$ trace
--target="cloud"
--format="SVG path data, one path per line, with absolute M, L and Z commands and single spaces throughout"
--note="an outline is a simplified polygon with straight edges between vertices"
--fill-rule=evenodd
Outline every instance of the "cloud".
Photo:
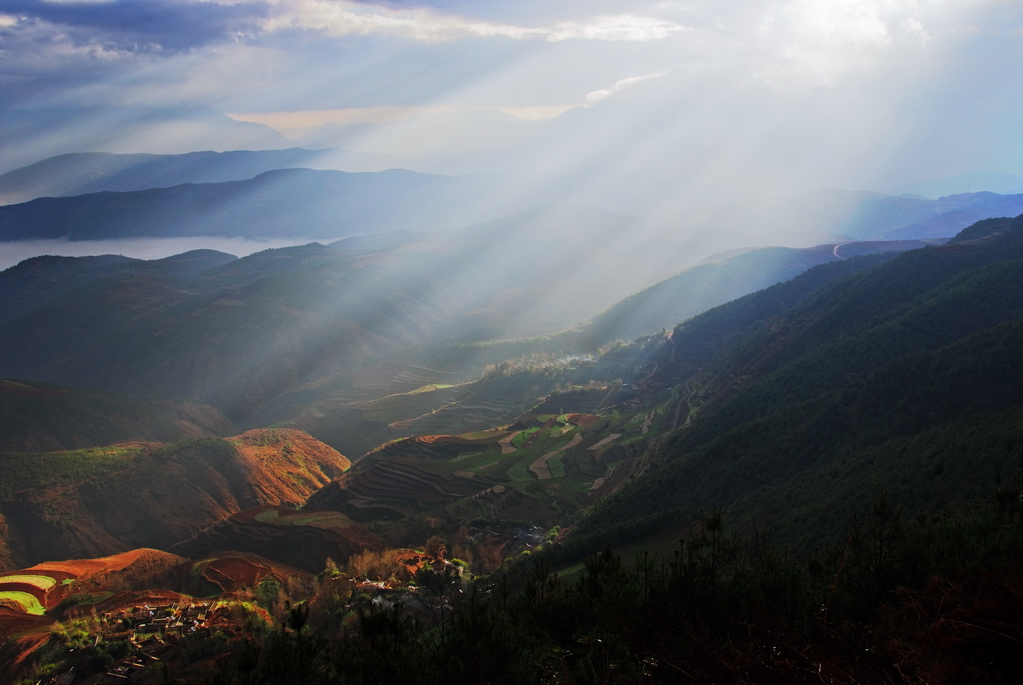
M 546 39 L 552 42 L 572 40 L 635 41 L 642 42 L 666 39 L 673 33 L 688 30 L 686 27 L 662 20 L 624 14 L 611 16 L 601 16 L 587 22 L 566 22 L 558 24 L 547 34 Z
M 630 77 L 616 81 L 614 85 L 607 89 L 603 89 L 591 92 L 586 95 L 586 100 L 591 103 L 595 103 L 608 97 L 629 86 L 646 81 L 660 78 L 664 76 L 666 72 L 658 72 L 645 75 Z
M 650 168 L 643 156 L 661 154 L 672 159 L 694 158 L 706 147 L 706 165 L 744 167 L 753 146 L 735 132 L 781 142 L 777 129 L 796 140 L 810 140 L 808 123 L 823 122 L 813 145 L 788 145 L 785 155 L 764 154 L 760 170 L 783 158 L 790 166 L 798 148 L 806 158 L 850 156 L 835 141 L 857 141 L 846 146 L 865 157 L 885 148 L 872 146 L 872 126 L 895 142 L 916 126 L 910 99 L 927 88 L 935 89 L 926 109 L 951 120 L 940 94 L 951 89 L 948 67 L 974 52 L 978 58 L 962 89 L 1005 101 L 1016 83 L 991 65 L 1011 65 L 1019 20 L 994 17 L 996 5 L 1011 15 L 1009 4 L 985 0 L 639 0 L 488 1 L 452 0 L 111 0 L 101 3 L 0 0 L 0 108 L 87 105 L 201 106 L 287 131 L 338 130 L 360 150 L 391 154 L 424 148 L 463 150 L 559 131 L 531 148 L 549 154 L 554 168 L 578 161 L 610 140 L 626 140 L 637 169 Z M 602 117 L 592 135 L 569 136 Z M 725 120 L 733 123 L 716 138 L 708 133 Z M 139 151 L 164 142 L 137 138 Z M 873 113 L 887 118 L 869 125 Z M 598 168 L 598 159 L 580 166 Z
M 920 45 L 926 47 L 931 37 L 917 18 L 909 17 L 902 21 L 899 28 L 901 32 L 907 35 L 915 37 L 919 41 Z
M 110 0 L 90 1 L 70 0 L 57 2 L 38 0 L 7 0 L 2 4 L 5 12 L 55 27 L 76 40 L 110 43 L 123 50 L 143 45 L 149 51 L 155 46 L 168 51 L 188 50 L 252 30 L 264 13 L 263 2 L 232 3 L 197 0 Z
M 320 31 L 336 36 L 382 34 L 429 42 L 474 37 L 497 37 L 513 39 L 541 39 L 553 42 L 572 40 L 642 42 L 662 39 L 685 28 L 664 20 L 626 14 L 596 17 L 588 20 L 563 22 L 550 26 L 533 27 L 479 20 L 422 8 L 412 9 L 398 9 L 343 0 L 328 2 L 324 0 L 270 0 L 269 16 L 259 24 L 264 31 L 271 33 L 287 30 L 309 30 Z

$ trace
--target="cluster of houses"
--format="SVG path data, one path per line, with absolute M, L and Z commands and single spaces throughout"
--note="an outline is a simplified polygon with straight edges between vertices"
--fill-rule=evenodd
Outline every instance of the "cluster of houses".
M 217 603 L 185 603 L 172 602 L 165 604 L 145 604 L 121 611 L 116 614 L 104 614 L 102 618 L 108 622 L 118 622 L 130 632 L 130 639 L 134 644 L 153 636 L 167 637 L 172 636 L 181 637 L 186 634 L 206 627 L 207 619 L 215 609 Z
M 131 652 L 115 663 L 106 672 L 85 674 L 73 668 L 40 680 L 36 685 L 116 685 L 139 682 L 148 677 L 147 668 L 162 661 L 178 649 L 177 643 L 187 635 L 208 632 L 210 622 L 218 606 L 218 601 L 204 603 L 171 602 L 164 604 L 144 604 L 99 615 L 103 634 L 95 636 L 94 646 L 102 639 L 107 642 L 126 641 L 132 646 Z

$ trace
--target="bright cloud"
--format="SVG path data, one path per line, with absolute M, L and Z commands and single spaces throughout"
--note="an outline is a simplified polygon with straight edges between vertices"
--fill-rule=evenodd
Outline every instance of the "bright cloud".
M 856 156 L 864 169 L 909 135 L 927 138 L 926 126 L 914 123 L 921 112 L 934 119 L 933 130 L 958 131 L 953 106 L 972 93 L 997 112 L 976 115 L 971 130 L 985 132 L 1006 158 L 1016 154 L 1017 124 L 996 132 L 992 121 L 1011 120 L 1023 99 L 1016 79 L 1003 75 L 1016 60 L 1023 7 L 1005 0 L 637 0 L 164 0 L 110 0 L 103 2 L 0 1 L 0 111 L 69 107 L 195 108 L 218 116 L 233 112 L 224 124 L 263 135 L 277 131 L 308 147 L 344 147 L 364 153 L 395 155 L 389 165 L 402 165 L 420 149 L 437 153 L 527 149 L 520 141 L 538 140 L 519 158 L 478 155 L 471 168 L 530 167 L 538 149 L 553 167 L 600 169 L 603 159 L 586 156 L 618 144 L 616 164 L 630 158 L 636 170 L 656 169 L 652 155 L 702 170 L 718 168 L 725 188 L 738 168 L 762 175 L 780 159 L 791 165 L 803 155 L 808 169 L 826 155 L 835 168 Z M 148 144 L 140 134 L 137 150 L 166 148 L 167 135 Z M 6 135 L 4 153 L 31 136 Z M 116 120 L 104 112 L 97 121 Z
M 660 78 L 664 76 L 665 72 L 656 73 L 639 76 L 630 77 L 616 81 L 612 87 L 591 92 L 586 95 L 586 100 L 591 103 L 600 101 L 608 97 L 629 86 L 646 81 Z
M 547 33 L 546 40 L 553 42 L 576 39 L 616 41 L 632 41 L 645 42 L 665 39 L 674 33 L 687 30 L 685 27 L 665 21 L 626 14 L 611 16 L 600 16 L 588 22 L 567 22 L 559 24 Z
M 685 27 L 662 20 L 628 14 L 596 17 L 590 20 L 563 22 L 551 27 L 531 27 L 481 21 L 424 9 L 400 10 L 345 1 L 327 2 L 323 0 L 275 0 L 271 5 L 270 17 L 261 23 L 262 29 L 270 33 L 292 29 L 323 31 L 333 36 L 387 34 L 423 41 L 440 41 L 469 37 L 500 37 L 514 39 L 538 38 L 553 42 L 579 40 L 640 42 L 663 39 Z
M 930 22 L 940 24 L 973 7 L 984 4 L 983 0 L 787 0 L 775 3 L 764 12 L 756 35 L 761 66 L 757 73 L 759 80 L 777 88 L 835 86 L 845 75 L 875 69 L 887 60 L 897 60 L 901 50 L 927 48 L 931 36 L 926 25 Z

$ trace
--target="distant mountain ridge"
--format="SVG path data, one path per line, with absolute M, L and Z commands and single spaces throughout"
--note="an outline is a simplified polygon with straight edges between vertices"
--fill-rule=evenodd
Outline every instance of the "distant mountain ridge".
M 1023 177 L 1005 173 L 991 172 L 974 172 L 901 184 L 887 190 L 893 194 L 915 194 L 930 198 L 939 198 L 951 195 L 984 191 L 1001 194 L 1014 194 L 1023 193 Z
M 0 204 L 16 204 L 42 197 L 72 196 L 107 191 L 123 192 L 175 186 L 185 183 L 209 183 L 249 179 L 271 170 L 310 166 L 324 155 L 323 151 L 294 148 L 283 150 L 235 151 L 221 152 L 205 151 L 176 155 L 142 154 L 117 154 L 97 152 L 70 153 L 49 158 L 28 166 L 0 175 Z
M 833 188 L 817 190 L 768 202 L 743 200 L 740 196 L 734 204 L 720 207 L 705 207 L 685 217 L 686 221 L 705 230 L 725 231 L 735 225 L 755 225 L 764 235 L 782 235 L 789 233 L 803 240 L 811 239 L 819 243 L 829 239 L 860 241 L 947 238 L 975 222 L 986 218 L 1015 216 L 1023 212 L 1023 194 L 1003 195 L 987 192 L 967 193 L 947 196 L 934 200 L 919 196 L 905 195 L 893 196 L 871 191 L 855 191 Z
M 248 180 L 188 184 L 122 193 L 106 192 L 56 198 L 41 198 L 20 204 L 0 207 L 0 240 L 52 239 L 91 240 L 145 237 L 213 236 L 259 238 L 272 237 L 333 238 L 412 227 L 422 231 L 464 223 L 488 181 L 477 177 L 442 177 L 401 170 L 353 173 L 304 169 L 270 170 Z
M 549 204 L 564 202 L 562 186 L 516 175 L 440 176 L 401 170 L 353 173 L 305 168 L 331 164 L 339 151 L 294 148 L 283 150 L 200 152 L 176 155 L 77 153 L 54 157 L 0 176 L 0 220 L 0 241 L 38 239 L 98 240 L 137 237 L 220 236 L 332 239 L 397 230 L 418 231 L 471 224 Z M 753 200 L 737 193 L 734 203 L 687 208 L 667 223 L 657 219 L 650 228 L 666 233 L 687 232 L 694 236 L 741 235 L 738 244 L 816 244 L 833 240 L 886 240 L 946 238 L 979 219 L 1023 213 L 1023 194 L 1001 195 L 990 192 L 947 194 L 935 200 L 912 194 L 890 195 L 867 191 L 825 189 L 783 198 Z M 598 197 L 589 201 L 596 207 L 616 205 L 610 196 L 605 204 Z M 719 250 L 729 246 L 718 241 L 710 249 Z M 1010 182 L 998 187 L 1018 190 Z M 634 212 L 643 224 L 642 208 Z
M 42 256 L 31 258 L 0 272 L 0 323 L 55 302 L 76 289 L 97 281 L 106 281 L 133 276 L 164 276 L 176 279 L 188 279 L 210 269 L 226 264 L 237 259 L 232 255 L 211 250 L 195 250 L 158 260 L 143 260 L 114 255 L 83 257 Z

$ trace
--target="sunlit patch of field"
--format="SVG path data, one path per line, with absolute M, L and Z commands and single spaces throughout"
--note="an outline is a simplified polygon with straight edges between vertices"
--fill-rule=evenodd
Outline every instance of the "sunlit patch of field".
M 42 616 L 45 612 L 45 608 L 40 602 L 38 598 L 28 592 L 13 590 L 0 590 L 0 605 L 9 604 L 14 604 L 26 613 L 33 615 Z
M 456 386 L 454 384 L 432 383 L 408 392 L 406 395 L 413 395 L 451 388 Z
M 351 385 L 352 393 L 365 399 L 400 393 L 409 393 L 429 385 L 444 385 L 456 384 L 462 380 L 461 373 L 417 366 L 394 360 L 382 362 L 376 366 L 357 373 Z
M 261 580 L 268 576 L 284 577 L 288 576 L 303 575 L 302 571 L 276 563 L 253 554 L 239 553 L 227 553 L 192 563 L 192 576 L 198 582 L 194 589 L 199 590 L 204 594 L 210 596 L 224 592 L 232 592 L 242 588 L 255 588 Z
M 519 403 L 504 397 L 483 396 L 474 392 L 473 386 L 461 386 L 459 390 L 462 395 L 439 407 L 403 421 L 393 423 L 391 427 L 416 433 L 463 434 L 467 431 L 499 425 L 506 423 L 515 417 L 523 408 Z
M 392 394 L 375 400 L 360 403 L 356 406 L 365 412 L 365 419 L 385 423 L 399 423 L 413 421 L 426 414 L 440 410 L 447 406 L 471 397 L 471 393 L 459 386 L 449 385 L 443 386 L 431 385 L 422 387 L 410 392 Z
M 308 512 L 277 508 L 272 508 L 255 514 L 251 519 L 257 522 L 274 525 L 293 526 L 309 526 L 326 529 L 342 530 L 355 525 L 352 520 L 339 512 L 331 511 L 320 511 Z
M 57 585 L 57 580 L 48 576 L 38 575 L 16 574 L 0 576 L 0 589 L 4 584 L 11 583 L 19 583 L 32 585 L 45 592 Z

